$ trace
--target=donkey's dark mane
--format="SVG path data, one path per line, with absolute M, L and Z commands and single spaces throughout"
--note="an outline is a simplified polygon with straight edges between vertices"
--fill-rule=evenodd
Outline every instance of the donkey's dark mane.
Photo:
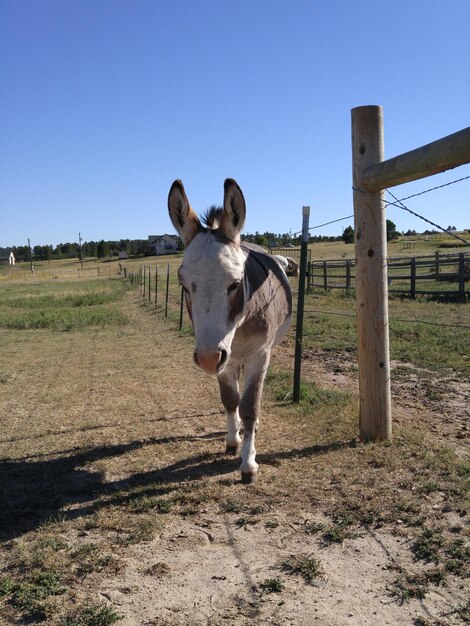
M 218 228 L 220 224 L 221 219 L 224 209 L 221 207 L 211 206 L 201 217 L 201 222 L 205 227 L 213 230 Z

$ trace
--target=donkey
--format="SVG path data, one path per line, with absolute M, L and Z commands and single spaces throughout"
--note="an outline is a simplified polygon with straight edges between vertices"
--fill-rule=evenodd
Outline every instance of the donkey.
M 224 207 L 210 209 L 201 221 L 191 207 L 181 181 L 177 180 L 172 184 L 168 199 L 169 215 L 174 226 L 181 236 L 185 247 L 182 264 L 179 270 L 179 279 L 184 291 L 187 309 L 192 322 L 195 338 L 194 362 L 206 373 L 217 377 L 221 399 L 227 414 L 226 454 L 236 455 L 241 445 L 241 477 L 244 484 L 256 481 L 258 466 L 255 459 L 255 433 L 258 428 L 262 391 L 272 349 L 286 335 L 292 316 L 292 296 L 285 270 L 288 264 L 284 258 L 267 255 L 263 249 L 241 242 L 240 235 L 245 220 L 246 208 L 243 193 L 234 179 L 226 179 L 224 185 Z M 242 370 L 244 379 L 243 392 L 240 394 L 239 381 Z M 243 444 L 240 434 L 243 426 Z

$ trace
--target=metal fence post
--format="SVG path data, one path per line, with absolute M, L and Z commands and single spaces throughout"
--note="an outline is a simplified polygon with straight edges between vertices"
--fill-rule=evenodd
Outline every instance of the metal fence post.
M 169 290 L 170 268 L 170 265 L 168 262 L 167 267 L 167 271 L 166 290 L 165 309 L 165 318 L 167 317 L 168 311 Z
M 158 283 L 158 266 L 156 266 L 155 269 L 155 308 L 157 308 L 157 301 Z
M 302 213 L 303 219 L 302 228 L 300 267 L 298 294 L 295 348 L 294 376 L 293 395 L 293 402 L 300 403 L 300 384 L 301 370 L 302 348 L 303 321 L 304 309 L 305 285 L 307 258 L 310 206 L 303 206 Z
M 181 289 L 180 308 L 179 327 L 180 332 L 182 330 L 183 320 L 183 313 L 184 303 L 183 305 L 184 299 L 184 290 L 182 286 Z

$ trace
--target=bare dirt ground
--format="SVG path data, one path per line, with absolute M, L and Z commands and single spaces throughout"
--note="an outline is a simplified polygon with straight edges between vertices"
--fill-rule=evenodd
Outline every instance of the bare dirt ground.
M 355 441 L 357 414 L 349 416 L 351 404 L 338 408 L 338 421 L 320 431 L 307 411 L 299 414 L 266 396 L 257 446 L 260 469 L 258 482 L 252 486 L 240 485 L 237 460 L 223 455 L 225 424 L 215 381 L 206 377 L 191 364 L 191 338 L 179 338 L 167 323 L 139 305 L 134 294 L 128 295 L 131 324 L 121 330 L 56 335 L 54 340 L 36 333 L 33 362 L 22 362 L 22 346 L 17 342 L 6 345 L 7 356 L 17 364 L 2 403 L 5 419 L 0 445 L 4 472 L 9 476 L 5 539 L 25 549 L 41 531 L 44 520 L 54 518 L 54 529 L 69 548 L 95 545 L 105 550 L 113 566 L 87 569 L 65 599 L 69 606 L 82 600 L 106 604 L 122 617 L 121 626 L 310 625 L 463 625 L 468 615 L 461 609 L 468 599 L 464 580 L 450 572 L 443 584 L 428 585 L 424 597 L 396 597 L 397 580 L 411 573 L 420 576 L 434 568 L 433 560 L 418 562 L 411 548 L 418 531 L 409 520 L 409 509 L 366 524 L 340 542 L 324 540 L 337 507 L 354 499 L 379 510 L 382 485 L 384 506 L 394 497 L 412 500 L 414 466 L 404 469 L 408 458 L 417 457 L 424 442 L 417 433 L 415 449 L 402 459 L 382 445 L 365 446 Z M 395 422 L 410 433 L 426 424 L 428 447 L 447 445 L 461 457 L 468 453 L 470 384 L 451 373 L 445 378 L 413 368 L 397 371 L 393 384 Z M 324 387 L 343 390 L 356 395 L 355 363 L 351 356 L 311 352 L 304 356 L 304 376 Z M 465 532 L 467 512 L 455 506 L 445 490 L 435 489 L 420 495 L 419 510 L 459 535 Z M 287 342 L 277 349 L 272 367 L 292 367 L 292 345 Z

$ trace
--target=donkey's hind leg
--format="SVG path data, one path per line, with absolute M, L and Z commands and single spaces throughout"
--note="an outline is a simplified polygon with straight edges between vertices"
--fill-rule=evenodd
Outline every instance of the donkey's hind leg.
M 241 438 L 239 433 L 241 424 L 238 407 L 240 399 L 239 386 L 240 368 L 229 364 L 225 370 L 218 376 L 218 380 L 221 399 L 227 414 L 226 454 L 237 455 L 241 442 Z

